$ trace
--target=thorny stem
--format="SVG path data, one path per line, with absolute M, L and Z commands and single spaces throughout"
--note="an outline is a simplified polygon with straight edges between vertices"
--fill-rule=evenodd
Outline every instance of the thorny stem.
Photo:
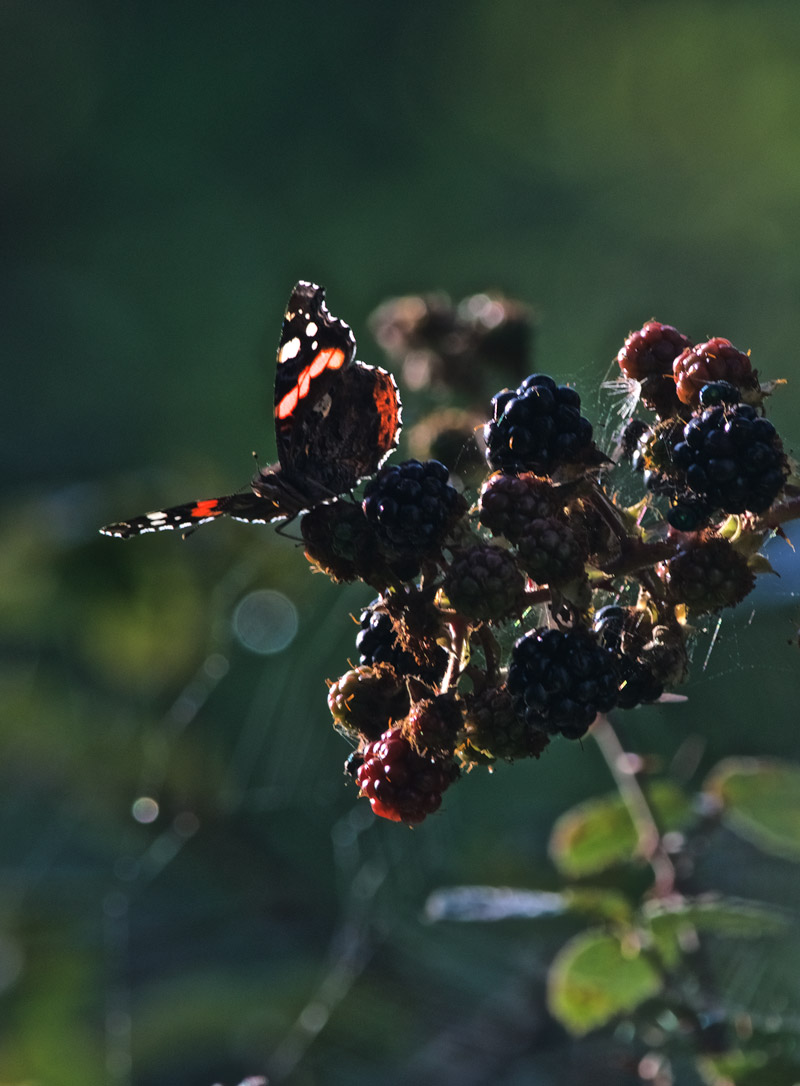
M 674 892 L 676 875 L 674 866 L 663 845 L 661 834 L 650 806 L 636 776 L 632 761 L 628 759 L 616 733 L 607 717 L 599 713 L 590 731 L 610 771 L 633 822 L 638 841 L 637 853 L 650 864 L 654 874 L 653 897 L 662 899 Z

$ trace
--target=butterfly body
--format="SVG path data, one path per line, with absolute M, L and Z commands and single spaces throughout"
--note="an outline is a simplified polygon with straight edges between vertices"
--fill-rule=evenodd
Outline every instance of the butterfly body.
M 294 287 L 285 313 L 277 357 L 273 413 L 279 462 L 258 471 L 252 479 L 251 491 L 191 502 L 102 527 L 101 534 L 122 538 L 170 529 L 186 532 L 221 515 L 253 524 L 289 520 L 303 511 L 351 491 L 361 480 L 373 474 L 397 444 L 402 419 L 397 385 L 389 372 L 355 360 L 356 342 L 349 325 L 328 313 L 322 287 L 302 280 Z

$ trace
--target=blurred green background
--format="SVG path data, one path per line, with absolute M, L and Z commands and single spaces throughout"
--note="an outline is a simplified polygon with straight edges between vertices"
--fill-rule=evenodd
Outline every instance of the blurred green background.
M 459 882 L 557 887 L 545 844 L 555 815 L 611 784 L 594 745 L 554 744 L 545 761 L 472 776 L 447 794 L 443 813 L 415 831 L 376 822 L 339 775 L 347 748 L 330 728 L 324 687 L 354 655 L 352 619 L 372 593 L 313 577 L 298 545 L 265 529 L 220 522 L 183 543 L 172 533 L 124 544 L 97 536 L 97 525 L 152 508 L 240 488 L 250 478 L 252 448 L 267 462 L 275 453 L 269 418 L 274 352 L 285 300 L 298 277 L 325 283 L 331 310 L 353 325 L 365 361 L 381 362 L 366 317 L 387 295 L 437 289 L 460 295 L 495 286 L 534 304 L 540 317 L 536 366 L 579 385 L 589 415 L 609 412 L 596 391 L 626 333 L 654 315 L 698 339 L 722 334 L 752 353 L 761 375 L 791 380 L 770 411 L 790 447 L 796 438 L 800 280 L 800 10 L 794 2 L 450 0 L 313 4 L 44 0 L 1 0 L 0 11 L 2 282 L 4 530 L 0 539 L 1 734 L 0 1081 L 11 1086 L 231 1086 L 248 1072 L 295 1084 L 607 1082 L 639 1081 L 595 1042 L 572 1045 L 543 1013 L 543 975 L 570 925 L 429 926 L 419 919 L 429 891 Z M 701 640 L 687 706 L 641 709 L 622 725 L 625 742 L 669 761 L 678 750 L 698 752 L 694 782 L 723 754 L 797 753 L 796 561 L 781 552 L 783 579 L 723 623 L 707 665 Z M 698 874 L 698 885 L 790 902 L 792 871 L 719 834 Z M 733 977 L 735 997 L 769 1012 L 777 991 Z

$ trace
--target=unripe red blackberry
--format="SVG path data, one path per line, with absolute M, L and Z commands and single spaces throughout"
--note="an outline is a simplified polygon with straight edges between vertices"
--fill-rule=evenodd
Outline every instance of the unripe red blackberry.
M 525 379 L 516 391 L 504 390 L 492 398 L 492 418 L 484 427 L 487 460 L 492 469 L 515 473 L 530 471 L 547 474 L 560 464 L 597 461 L 597 453 L 592 438 L 592 425 L 580 412 L 581 400 L 577 391 L 566 386 L 559 386 L 548 376 L 535 374 Z
M 519 541 L 517 549 L 519 564 L 532 580 L 538 584 L 563 585 L 583 575 L 586 558 L 582 544 L 569 524 L 554 518 L 536 520 L 530 524 L 526 536 Z
M 403 733 L 419 753 L 443 753 L 452 755 L 456 745 L 456 739 L 463 721 L 463 704 L 452 692 L 414 702 L 402 727 Z
M 639 330 L 630 334 L 616 357 L 623 375 L 640 383 L 642 400 L 663 418 L 669 417 L 678 406 L 672 367 L 674 359 L 691 345 L 691 340 L 673 327 L 656 321 L 649 321 Z
M 739 389 L 745 399 L 759 398 L 758 374 L 752 368 L 749 355 L 739 350 L 726 338 L 715 337 L 705 342 L 684 350 L 674 361 L 673 370 L 677 394 L 681 402 L 692 407 L 698 406 L 700 390 L 709 383 L 722 381 L 730 383 Z
M 423 556 L 437 550 L 456 521 L 467 508 L 465 500 L 448 482 L 448 469 L 438 461 L 408 461 L 385 465 L 367 486 L 364 494 L 363 509 L 368 521 L 374 528 L 383 546 L 392 554 Z
M 366 517 L 361 507 L 350 501 L 336 500 L 313 508 L 301 518 L 300 527 L 307 559 L 337 582 L 347 582 L 360 579 L 379 587 L 398 580 L 412 580 L 419 572 L 419 562 L 413 555 L 387 556 L 381 551 L 375 530 Z
M 359 664 L 364 665 L 387 663 L 392 665 L 400 677 L 411 676 L 420 678 L 424 682 L 434 684 L 441 680 L 446 670 L 448 653 L 440 646 L 425 644 L 418 646 L 417 654 L 402 647 L 394 620 L 388 611 L 383 600 L 379 598 L 360 614 L 360 631 L 356 638 L 356 647 L 359 652 Z
M 619 681 L 619 693 L 618 708 L 631 709 L 640 704 L 656 702 L 663 692 L 663 684 L 643 661 L 645 645 L 650 641 L 653 627 L 649 616 L 636 608 L 609 605 L 600 609 L 594 616 L 593 627 L 600 644 L 613 653 Z
M 536 520 L 556 516 L 564 506 L 558 490 L 548 479 L 529 473 L 513 475 L 495 471 L 483 484 L 479 500 L 479 521 L 495 535 L 501 535 L 514 544 L 527 533 L 529 525 Z
M 743 600 L 755 586 L 755 577 L 746 560 L 727 539 L 719 537 L 700 538 L 687 542 L 677 555 L 656 568 L 668 588 L 672 599 L 686 604 L 693 613 L 704 613 L 734 606 Z
M 374 814 L 394 821 L 416 824 L 422 822 L 426 816 L 439 808 L 443 793 L 458 776 L 457 768 L 451 759 L 419 754 L 403 735 L 400 728 L 388 729 L 377 741 L 365 745 L 363 752 L 364 763 L 356 771 L 356 778 L 362 793 L 368 798 Z
M 391 664 L 378 664 L 370 666 L 361 666 L 348 671 L 329 687 L 328 704 L 337 728 L 352 739 L 362 738 L 373 740 L 382 734 L 392 722 L 402 719 L 408 712 L 410 701 L 406 686 Z
M 683 476 L 689 489 L 703 498 L 710 507 L 730 513 L 763 512 L 769 508 L 783 487 L 788 471 L 788 465 L 781 441 L 773 425 L 750 405 L 719 403 L 693 416 L 683 429 L 682 438 L 672 449 L 673 465 Z
M 513 697 L 506 686 L 489 688 L 476 695 L 471 695 L 467 697 L 463 734 L 465 742 L 462 754 L 466 762 L 476 755 L 483 759 L 493 760 L 497 759 L 510 760 L 527 757 L 539 757 L 549 742 L 549 735 L 537 728 L 532 728 L 516 711 Z
M 566 630 L 541 628 L 531 631 L 517 641 L 514 647 L 506 685 L 514 698 L 517 711 L 531 727 L 553 734 L 559 733 L 570 739 L 582 738 L 598 713 L 610 711 L 618 702 L 618 680 L 612 654 L 600 645 L 587 629 L 577 628 Z
M 453 608 L 466 618 L 476 621 L 500 621 L 508 617 L 519 608 L 525 587 L 525 579 L 519 569 L 513 554 L 501 547 L 490 544 L 478 544 L 459 552 L 454 556 L 444 580 L 443 589 Z
M 672 375 L 672 368 L 675 358 L 691 345 L 691 340 L 672 326 L 652 320 L 645 323 L 642 328 L 629 334 L 619 352 L 616 359 L 621 371 L 626 377 L 639 382 L 650 376 Z

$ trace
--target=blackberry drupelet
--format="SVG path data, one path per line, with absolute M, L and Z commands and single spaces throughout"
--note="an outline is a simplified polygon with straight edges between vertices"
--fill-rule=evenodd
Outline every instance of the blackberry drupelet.
M 449 758 L 420 755 L 402 734 L 400 728 L 388 729 L 378 740 L 365 745 L 363 752 L 364 763 L 356 770 L 356 779 L 363 795 L 367 797 L 375 814 L 393 821 L 417 824 L 439 808 L 443 793 L 458 776 L 458 768 Z
M 540 519 L 556 516 L 563 507 L 563 499 L 559 497 L 559 491 L 549 480 L 530 473 L 515 475 L 495 472 L 484 482 L 480 495 L 478 509 L 481 524 L 495 535 L 502 535 L 514 544 L 525 536 L 531 523 Z
M 689 489 L 704 498 L 711 507 L 730 513 L 760 513 L 769 508 L 782 488 L 789 469 L 781 441 L 772 423 L 759 415 L 754 407 L 746 404 L 729 405 L 722 403 L 706 409 L 693 417 L 683 428 L 682 440 L 676 443 L 672 451 L 673 464 L 683 475 Z
M 492 398 L 492 418 L 484 427 L 487 460 L 492 469 L 515 473 L 530 471 L 547 473 L 560 464 L 582 462 L 597 454 L 592 441 L 592 425 L 580 412 L 581 400 L 577 391 L 566 386 L 559 386 L 548 376 L 536 374 L 525 379 L 516 391 L 504 390 Z
M 507 682 L 508 689 L 514 697 L 516 710 L 530 726 L 551 734 L 559 733 L 570 739 L 582 738 L 598 713 L 610 711 L 618 702 L 618 680 L 612 653 L 600 645 L 587 629 L 577 628 L 566 630 L 538 628 L 518 639 L 513 649 Z
M 413 459 L 395 464 L 385 465 L 368 485 L 364 493 L 363 509 L 369 523 L 373 526 L 380 541 L 392 554 L 407 555 L 426 555 L 438 549 L 459 516 L 466 511 L 466 501 L 448 482 L 448 470 L 440 461 L 432 460 L 421 462 Z
M 728 339 L 715 337 L 705 342 L 686 349 L 673 362 L 673 372 L 678 399 L 684 404 L 694 407 L 698 406 L 701 389 L 709 383 L 723 381 L 732 384 L 744 394 L 742 398 L 760 399 L 758 374 L 753 369 L 748 354 L 738 350 Z

